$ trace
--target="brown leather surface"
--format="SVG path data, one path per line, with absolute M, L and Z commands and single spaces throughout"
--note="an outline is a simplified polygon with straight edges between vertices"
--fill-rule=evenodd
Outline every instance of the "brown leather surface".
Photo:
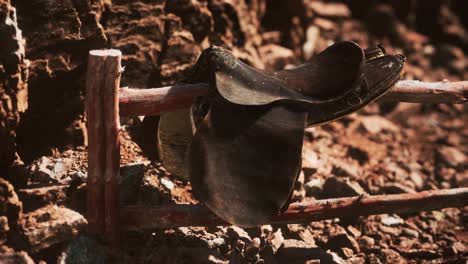
M 252 226 L 267 222 L 270 217 L 278 214 L 288 200 L 300 168 L 303 138 L 306 113 L 297 111 L 281 105 L 267 106 L 244 106 L 232 104 L 222 99 L 213 103 L 208 113 L 200 124 L 191 144 L 189 152 L 189 173 L 192 186 L 195 195 L 199 199 L 216 214 L 231 223 L 241 226 Z
M 373 49 L 366 52 L 368 59 L 364 65 L 362 50 L 356 51 L 353 44 L 346 43 L 336 44 L 320 54 L 309 63 L 292 69 L 272 73 L 256 70 L 241 63 L 229 53 L 220 48 L 211 49 L 200 58 L 209 65 L 204 68 L 198 68 L 199 73 L 204 72 L 214 90 L 211 96 L 205 99 L 204 107 L 192 107 L 199 110 L 208 107 L 203 111 L 198 111 L 194 119 L 201 119 L 189 149 L 187 159 L 188 172 L 195 196 L 216 214 L 230 223 L 245 227 L 253 226 L 268 222 L 271 217 L 277 215 L 287 204 L 300 168 L 304 127 L 321 124 L 340 118 L 358 110 L 384 94 L 398 81 L 403 73 L 404 57 L 397 55 L 384 55 L 383 50 Z
M 281 100 L 299 101 L 314 104 L 324 103 L 341 97 L 353 89 L 357 83 L 360 75 L 360 71 L 364 62 L 364 54 L 362 49 L 356 44 L 352 42 L 338 42 L 314 57 L 309 62 L 288 70 L 271 73 L 256 69 L 235 58 L 229 51 L 219 47 L 213 47 L 210 51 L 209 60 L 215 73 L 215 87 L 222 97 L 233 103 L 243 105 L 262 105 Z

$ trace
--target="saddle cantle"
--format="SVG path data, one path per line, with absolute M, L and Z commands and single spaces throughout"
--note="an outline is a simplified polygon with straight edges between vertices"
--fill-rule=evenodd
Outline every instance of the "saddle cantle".
M 403 73 L 404 56 L 398 55 L 385 55 L 385 50 L 380 46 L 362 51 L 355 43 L 345 42 L 333 45 L 307 63 L 296 68 L 270 73 L 252 68 L 235 59 L 230 52 L 218 47 L 204 51 L 194 68 L 194 74 L 187 82 L 209 82 L 211 89 L 211 94 L 203 100 L 202 104 L 197 103 L 192 106 L 191 125 L 196 131 L 181 164 L 190 179 L 195 196 L 220 217 L 231 223 L 246 227 L 265 223 L 286 208 L 301 165 L 301 155 L 304 127 L 316 125 L 334 120 L 358 110 L 385 93 L 398 81 Z

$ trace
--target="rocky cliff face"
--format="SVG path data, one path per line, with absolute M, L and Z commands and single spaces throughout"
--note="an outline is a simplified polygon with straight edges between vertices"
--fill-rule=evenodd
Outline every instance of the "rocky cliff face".
M 87 55 L 89 49 L 104 48 L 107 42 L 107 38 L 99 21 L 104 7 L 100 1 L 23 1 L 14 1 L 19 13 L 19 21 L 27 43 L 26 56 L 30 61 L 29 96 L 29 108 L 22 118 L 17 139 L 19 153 L 25 161 L 30 161 L 41 154 L 50 154 L 52 148 L 77 144 L 83 144 L 80 120 L 82 120 L 83 111 L 84 71 L 86 65 Z
M 22 73 L 17 83 L 5 84 L 5 96 L 22 97 L 22 99 L 12 101 L 13 108 L 4 111 L 16 116 L 9 122 L 1 136 L 10 145 L 4 167 L 11 163 L 14 157 L 14 152 L 18 151 L 22 159 L 28 162 L 41 155 L 50 154 L 56 148 L 70 147 L 84 144 L 83 126 L 84 71 L 88 50 L 109 47 L 121 49 L 124 55 L 123 64 L 127 67 L 121 85 L 144 88 L 170 84 L 182 78 L 203 49 L 213 45 L 227 46 L 247 62 L 260 68 L 265 67 L 257 52 L 262 40 L 258 33 L 261 18 L 265 10 L 265 1 L 112 1 L 96 1 L 17 0 L 12 3 L 18 11 L 18 22 L 16 21 L 14 9 L 9 2 L 4 2 L 5 19 L 14 20 L 14 26 L 5 22 L 5 34 L 13 41 L 17 41 L 22 50 L 18 53 L 13 45 L 10 50 L 2 49 L 2 54 L 20 54 L 21 58 L 16 64 L 22 66 L 16 71 L 10 65 L 5 75 L 12 76 Z M 27 110 L 21 104 L 29 103 L 29 108 L 21 118 L 21 123 L 18 127 L 18 113 Z M 29 95 L 16 93 L 24 86 L 29 86 Z M 14 32 L 20 32 L 17 24 L 19 23 L 25 40 L 17 38 Z M 27 66 L 21 61 L 26 57 L 31 62 Z M 25 80 L 27 68 L 29 71 L 29 79 Z M 9 135 L 16 132 L 17 136 Z
M 22 165 L 22 163 L 17 154 L 16 145 L 16 132 L 20 119 L 20 114 L 25 112 L 28 107 L 28 76 L 29 62 L 25 58 L 25 40 L 18 25 L 16 9 L 7 1 L 0 1 L 0 101 L 0 175 L 6 177 L 16 169 Z

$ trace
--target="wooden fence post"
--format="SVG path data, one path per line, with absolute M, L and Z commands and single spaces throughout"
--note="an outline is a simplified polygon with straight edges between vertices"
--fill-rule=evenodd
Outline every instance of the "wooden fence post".
M 94 50 L 89 53 L 86 87 L 87 91 L 86 109 L 88 125 L 88 169 L 87 192 L 87 217 L 89 224 L 89 231 L 94 234 L 104 235 L 106 239 L 114 248 L 118 247 L 120 230 L 119 223 L 119 186 L 120 180 L 119 169 L 120 153 L 119 130 L 119 98 L 120 78 L 122 70 L 121 65 L 121 52 L 117 50 Z

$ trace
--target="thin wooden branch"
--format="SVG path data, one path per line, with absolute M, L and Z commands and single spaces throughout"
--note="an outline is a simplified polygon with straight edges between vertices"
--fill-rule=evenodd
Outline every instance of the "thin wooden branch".
M 403 194 L 370 196 L 366 197 L 351 197 L 321 200 L 305 203 L 294 203 L 289 206 L 288 210 L 281 215 L 272 218 L 271 222 L 264 224 L 279 224 L 307 222 L 346 217 L 347 218 L 351 217 L 366 216 L 376 214 L 384 214 L 397 213 L 404 214 L 425 211 L 438 210 L 450 207 L 462 207 L 468 205 L 468 188 L 456 188 L 458 189 L 437 190 Z M 173 228 L 187 226 L 206 226 L 229 225 L 227 223 L 213 214 L 206 207 L 199 205 L 171 205 L 167 206 L 150 207 L 140 206 L 128 206 L 121 209 L 122 226 L 127 229 L 162 228 Z
M 120 92 L 120 113 L 122 116 L 139 115 L 158 115 L 165 111 L 173 110 L 190 106 L 193 98 L 198 96 L 202 96 L 208 94 L 209 86 L 205 83 L 199 83 L 197 84 L 180 84 L 159 88 L 144 89 L 122 88 Z M 438 82 L 432 83 L 406 80 L 400 81 L 385 95 L 385 100 L 390 100 L 403 102 L 424 103 L 466 103 L 468 100 L 468 81 L 456 82 Z
M 105 64 L 106 56 L 101 55 L 98 51 L 91 51 L 89 55 L 86 82 L 86 110 L 88 138 L 88 167 L 87 190 L 87 205 L 86 216 L 88 223 L 89 232 L 93 234 L 104 234 L 104 221 L 105 217 L 104 210 L 104 165 L 105 161 L 104 146 L 104 139 L 103 104 L 103 93 L 101 89 L 103 86 L 105 78 Z
M 468 102 L 468 81 L 454 82 L 433 82 L 433 83 L 410 80 L 405 80 L 397 83 L 397 85 L 391 89 L 389 93 L 385 97 L 385 99 L 402 102 L 421 103 L 450 103 L 455 104 Z
M 103 88 L 104 109 L 103 113 L 105 132 L 105 168 L 104 172 L 105 180 L 105 233 L 107 241 L 111 243 L 112 247 L 116 250 L 119 246 L 120 235 L 119 218 L 119 191 L 120 177 L 119 172 L 120 152 L 119 129 L 120 124 L 119 111 L 119 96 L 120 78 L 122 70 L 121 63 L 121 52 L 117 50 L 106 50 L 105 77 Z

